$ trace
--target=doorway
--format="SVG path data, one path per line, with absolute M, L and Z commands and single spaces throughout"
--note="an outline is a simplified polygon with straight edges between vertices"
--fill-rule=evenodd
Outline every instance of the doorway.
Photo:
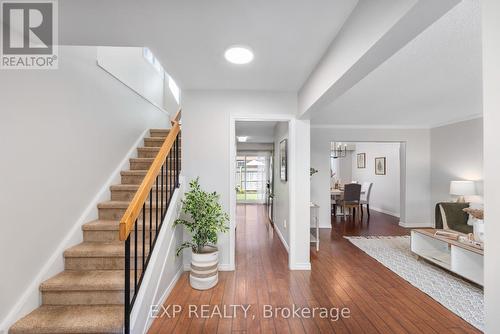
M 360 200 L 366 215 L 368 210 L 390 215 L 399 221 L 404 207 L 405 162 L 404 143 L 398 142 L 363 142 L 330 142 L 330 183 L 332 207 L 332 221 L 339 212 L 339 202 L 341 205 L 344 188 L 347 184 L 356 183 L 361 185 Z M 364 216 L 369 219 L 369 215 Z
M 293 224 L 290 219 L 291 201 L 289 182 L 293 177 L 293 169 L 289 170 L 289 180 L 280 178 L 280 156 L 279 151 L 280 143 L 291 143 L 295 135 L 290 131 L 292 116 L 285 115 L 267 117 L 251 118 L 240 116 L 231 118 L 231 128 L 232 128 L 230 148 L 230 187 L 231 191 L 230 206 L 230 213 L 234 228 L 230 232 L 230 242 L 232 260 L 235 258 L 233 252 L 236 248 L 235 232 L 240 229 L 252 228 L 251 224 L 255 224 L 253 220 L 237 219 L 246 215 L 245 210 L 250 210 L 254 207 L 261 206 L 267 217 L 265 221 L 270 231 L 284 246 L 287 251 L 293 239 L 291 232 Z M 292 145 L 289 150 L 294 150 Z M 245 223 L 244 227 L 238 226 Z
M 267 188 L 271 181 L 272 177 L 272 172 L 269 167 L 272 159 L 272 151 L 265 152 L 248 152 L 238 151 L 238 155 L 236 161 L 236 178 L 235 182 L 237 191 L 237 203 L 254 204 L 263 204 L 267 203 L 267 197 L 269 193 Z

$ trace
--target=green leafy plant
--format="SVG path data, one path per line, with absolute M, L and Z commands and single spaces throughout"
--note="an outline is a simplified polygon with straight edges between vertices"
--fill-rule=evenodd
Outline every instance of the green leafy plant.
M 204 246 L 214 246 L 217 242 L 217 236 L 218 232 L 226 232 L 230 229 L 227 224 L 229 221 L 229 216 L 223 209 L 219 202 L 219 195 L 215 192 L 209 193 L 202 190 L 199 183 L 199 177 L 190 182 L 190 188 L 189 192 L 185 193 L 185 198 L 182 202 L 183 206 L 183 212 L 191 217 L 189 220 L 179 219 L 175 220 L 174 226 L 180 225 L 184 225 L 190 233 L 192 237 L 191 241 L 184 242 L 177 250 L 177 255 L 179 255 L 183 249 L 190 247 L 194 253 L 201 253 Z

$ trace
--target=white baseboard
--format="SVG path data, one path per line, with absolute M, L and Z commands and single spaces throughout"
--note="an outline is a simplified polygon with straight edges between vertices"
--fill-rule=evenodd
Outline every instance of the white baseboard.
M 327 226 L 320 225 L 319 228 L 322 229 L 331 229 L 332 228 L 331 224 Z M 311 227 L 313 227 L 312 225 Z
M 431 223 L 421 223 L 409 222 L 411 223 L 400 221 L 398 225 L 404 228 L 433 228 L 435 224 Z
M 235 271 L 235 266 L 231 264 L 219 264 L 219 271 Z
M 372 210 L 389 215 L 399 218 L 400 218 L 400 213 L 393 212 L 391 211 L 376 207 L 370 207 L 370 211 Z
M 274 230 L 278 236 L 286 250 L 289 254 L 289 247 L 281 232 L 277 226 L 275 224 Z
M 68 233 L 61 242 L 26 289 L 18 301 L 12 308 L 8 315 L 4 318 L 0 324 L 0 333 L 3 331 L 7 332 L 12 324 L 41 305 L 41 295 L 39 289 L 40 284 L 44 281 L 64 270 L 64 261 L 63 254 L 65 250 L 83 241 L 82 225 L 97 218 L 98 216 L 97 204 L 104 201 L 108 200 L 110 197 L 109 189 L 111 185 L 119 183 L 121 177 L 120 172 L 128 167 L 129 159 L 137 156 L 137 148 L 141 143 L 149 130 L 145 130 L 139 137 L 129 150 L 123 159 L 85 209 Z
M 310 262 L 308 263 L 298 263 L 289 265 L 289 269 L 292 270 L 306 270 L 310 271 L 311 269 L 311 264 Z

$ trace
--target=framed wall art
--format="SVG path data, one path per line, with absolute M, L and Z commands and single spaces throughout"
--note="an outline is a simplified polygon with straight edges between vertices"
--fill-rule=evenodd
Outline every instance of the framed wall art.
M 378 157 L 376 158 L 375 159 L 375 174 L 378 175 L 386 175 L 386 158 L 384 157 Z
M 357 156 L 357 168 L 360 169 L 362 168 L 366 168 L 366 154 L 364 153 L 358 153 Z
M 287 139 L 283 139 L 280 143 L 279 147 L 280 155 L 280 180 L 286 182 L 287 180 Z

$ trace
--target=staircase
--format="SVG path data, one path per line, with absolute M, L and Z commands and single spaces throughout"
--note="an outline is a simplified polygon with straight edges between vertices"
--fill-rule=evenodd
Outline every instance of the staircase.
M 110 186 L 110 200 L 98 204 L 98 219 L 82 225 L 83 242 L 64 251 L 65 270 L 39 285 L 42 298 L 41 306 L 15 323 L 9 330 L 10 334 L 30 333 L 123 333 L 124 315 L 125 258 L 124 242 L 119 241 L 119 223 L 166 138 L 170 130 L 162 129 L 151 129 L 149 137 L 144 139 L 144 146 L 137 149 L 139 157 L 130 159 L 130 170 L 121 171 L 121 184 Z M 144 233 L 147 246 L 145 250 L 146 254 L 142 254 L 142 247 L 138 247 L 138 256 L 142 258 L 149 254 L 149 224 L 137 224 L 140 231 L 144 228 L 148 233 Z M 146 202 L 146 206 L 154 208 L 161 205 L 155 201 L 152 203 Z M 142 233 L 137 233 L 137 239 L 142 241 Z M 163 188 L 164 193 L 169 192 L 168 187 Z M 129 237 L 135 241 L 135 233 Z M 150 219 L 146 214 L 146 222 Z

